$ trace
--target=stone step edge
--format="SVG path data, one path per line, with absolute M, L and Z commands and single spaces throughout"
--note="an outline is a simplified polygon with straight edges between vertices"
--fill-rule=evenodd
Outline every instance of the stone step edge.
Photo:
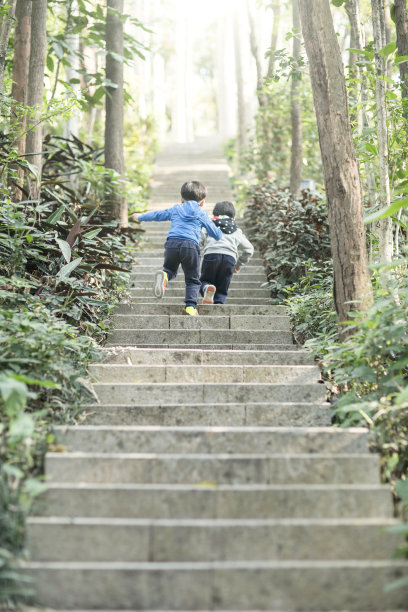
M 363 427 L 347 428 L 339 428 L 331 426 L 306 426 L 302 427 L 278 426 L 202 426 L 184 426 L 138 425 L 56 425 L 53 431 L 74 431 L 78 429 L 90 431 L 99 431 L 108 432 L 113 431 L 158 432 L 210 433 L 257 433 L 292 434 L 297 437 L 309 434 L 329 434 L 335 436 L 360 436 L 367 437 L 369 433 L 368 429 Z
M 173 484 L 165 483 L 161 484 L 145 483 L 120 483 L 70 482 L 55 482 L 46 483 L 47 490 L 73 490 L 77 491 L 90 490 L 119 491 L 117 490 L 140 491 L 148 491 L 163 490 L 171 492 L 178 491 L 201 491 L 205 490 L 214 493 L 218 491 L 225 492 L 239 492 L 284 491 L 288 492 L 293 491 L 323 492 L 334 491 L 343 491 L 341 492 L 355 491 L 360 492 L 381 491 L 389 493 L 391 488 L 386 484 L 361 483 L 355 484 L 282 484 L 263 484 L 259 483 L 251 484 L 218 484 L 216 485 L 203 483 L 199 484 L 181 484 L 177 483 Z M 61 453 L 55 453 L 55 455 L 61 455 Z
M 178 518 L 174 519 L 144 518 L 98 517 L 73 517 L 60 515 L 42 516 L 33 515 L 27 518 L 27 525 L 54 525 L 97 526 L 101 525 L 116 526 L 157 526 L 216 527 L 226 527 L 233 526 L 237 527 L 268 526 L 274 527 L 281 526 L 348 526 L 390 526 L 402 524 L 398 519 L 385 517 L 355 518 L 265 518 L 226 519 L 222 518 L 208 519 Z
M 136 404 L 124 403 L 110 404 L 96 403 L 82 404 L 81 407 L 86 410 L 90 409 L 94 410 L 99 408 L 106 409 L 124 408 L 141 409 L 148 408 L 150 409 L 155 408 L 157 409 L 162 407 L 168 410 L 182 407 L 183 409 L 192 408 L 190 409 L 205 408 L 224 408 L 237 407 L 241 408 L 246 407 L 257 407 L 264 408 L 269 407 L 273 408 L 278 407 L 299 407 L 307 409 L 312 407 L 327 410 L 332 408 L 331 404 L 327 402 L 247 402 L 243 403 L 233 402 L 222 402 L 218 403 L 214 402 L 210 404 L 202 403 L 193 403 L 181 405 L 177 403 L 173 404 Z
M 408 561 L 400 560 L 376 560 L 372 561 L 360 560 L 295 560 L 283 561 L 222 561 L 200 562 L 92 562 L 74 561 L 52 562 L 20 561 L 19 566 L 23 569 L 52 569 L 68 571 L 73 570 L 92 570 L 101 571 L 105 570 L 128 571 L 135 571 L 139 570 L 146 571 L 186 570 L 188 571 L 214 569 L 226 570 L 231 569 L 276 569 L 280 570 L 303 569 L 340 569 L 345 568 L 349 569 L 370 568 L 395 568 L 408 569 Z
M 106 452 L 61 450 L 57 452 L 49 451 L 46 456 L 46 461 L 54 460 L 79 459 L 95 460 L 99 459 L 110 460 L 144 460 L 148 459 L 159 460 L 173 459 L 190 461 L 191 460 L 202 460 L 207 462 L 209 460 L 234 460 L 275 459 L 312 459 L 317 461 L 321 459 L 327 459 L 339 461 L 343 459 L 352 459 L 361 460 L 365 458 L 373 458 L 374 462 L 377 457 L 374 453 L 366 452 L 342 453 L 333 452 L 331 453 L 290 453 L 286 452 L 282 453 L 199 453 L 191 453 L 133 452 Z M 217 483 L 208 482 L 208 487 L 218 487 Z M 197 484 L 201 486 L 206 486 L 205 482 Z

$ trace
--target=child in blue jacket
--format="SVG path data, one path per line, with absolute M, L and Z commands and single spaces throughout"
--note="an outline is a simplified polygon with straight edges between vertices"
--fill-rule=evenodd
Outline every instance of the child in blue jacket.
M 186 289 L 185 294 L 185 307 L 182 314 L 198 316 L 197 305 L 198 293 L 201 287 L 200 274 L 200 255 L 199 240 L 202 228 L 206 228 L 208 235 L 218 241 L 223 235 L 221 231 L 211 220 L 207 213 L 202 210 L 207 193 L 205 186 L 197 181 L 191 181 L 183 184 L 181 188 L 182 202 L 168 209 L 145 213 L 138 216 L 138 221 L 171 221 L 170 229 L 165 243 L 165 248 L 163 269 L 155 272 L 154 295 L 159 298 L 163 297 L 168 282 L 175 278 L 180 264 L 184 272 Z

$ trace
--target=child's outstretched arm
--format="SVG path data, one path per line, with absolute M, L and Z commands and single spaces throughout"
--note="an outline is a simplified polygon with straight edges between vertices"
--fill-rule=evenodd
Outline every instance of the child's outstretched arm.
M 239 250 L 239 256 L 234 269 L 235 272 L 239 272 L 240 268 L 249 261 L 252 256 L 254 252 L 254 248 L 253 246 L 243 233 L 242 234 L 240 242 L 238 246 Z
M 149 212 L 138 215 L 138 221 L 166 221 L 171 219 L 171 208 L 170 208 L 168 209 L 167 209 L 156 211 Z
M 220 240 L 222 236 L 222 232 L 211 220 L 207 214 L 208 213 L 203 213 L 203 215 L 201 221 L 203 226 L 207 231 L 208 235 L 215 239 L 216 240 Z

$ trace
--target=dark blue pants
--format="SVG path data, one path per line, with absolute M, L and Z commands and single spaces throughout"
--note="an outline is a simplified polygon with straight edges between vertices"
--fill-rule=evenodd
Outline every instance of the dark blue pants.
M 214 304 L 225 304 L 229 287 L 234 271 L 236 260 L 231 256 L 223 254 L 210 253 L 204 256 L 202 264 L 200 279 L 201 283 L 200 292 L 203 296 L 206 285 L 212 284 L 217 288 L 214 296 Z
M 167 273 L 169 281 L 177 276 L 177 270 L 181 264 L 184 274 L 186 287 L 185 294 L 185 306 L 197 306 L 198 293 L 201 285 L 199 277 L 200 261 L 200 250 L 198 244 L 190 240 L 174 238 L 167 238 L 165 245 L 164 261 L 163 270 Z

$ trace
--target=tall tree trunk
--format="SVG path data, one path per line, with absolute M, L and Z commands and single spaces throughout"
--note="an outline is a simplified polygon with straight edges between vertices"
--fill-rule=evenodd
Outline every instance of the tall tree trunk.
M 105 168 L 114 170 L 119 178 L 120 185 L 107 184 L 106 205 L 112 219 L 118 220 L 123 227 L 128 226 L 128 215 L 126 198 L 124 194 L 125 186 L 125 173 L 123 144 L 124 100 L 123 77 L 123 62 L 116 58 L 116 55 L 123 56 L 123 24 L 116 12 L 122 15 L 123 11 L 124 0 L 107 0 L 106 35 L 106 78 L 114 83 L 117 87 L 108 87 L 106 98 L 105 143 Z
M 78 79 L 78 71 L 80 68 L 79 54 L 80 48 L 80 42 L 79 33 L 73 33 L 68 30 L 72 27 L 70 22 L 73 16 L 77 16 L 79 14 L 79 10 L 77 0 L 71 0 L 66 9 L 67 11 L 67 28 L 68 32 L 65 36 L 65 41 L 67 45 L 71 50 L 69 57 L 69 65 L 66 66 L 66 79 L 73 90 L 79 97 L 80 93 L 80 83 L 70 83 L 70 79 Z M 78 113 L 74 111 L 72 115 L 68 118 L 64 128 L 64 134 L 66 138 L 78 137 L 79 131 L 79 118 Z M 68 100 L 72 95 L 68 94 Z
M 290 190 L 293 195 L 299 195 L 300 191 L 302 174 L 302 122 L 301 111 L 300 88 L 300 80 L 298 74 L 292 74 L 291 83 L 291 138 L 292 136 L 291 151 L 290 184 Z M 298 61 L 301 52 L 299 7 L 298 0 L 292 0 L 293 22 L 293 30 L 300 32 L 293 39 L 293 61 Z
M 348 0 L 345 4 L 345 9 L 347 13 L 350 25 L 350 49 L 363 49 L 362 31 L 360 23 L 359 0 Z M 349 69 L 352 74 L 356 71 L 357 55 L 351 51 L 349 54 Z
M 16 23 L 14 35 L 14 49 L 12 78 L 13 82 L 12 87 L 12 98 L 15 102 L 14 113 L 15 128 L 17 136 L 17 144 L 19 155 L 24 156 L 25 152 L 26 138 L 25 134 L 26 122 L 25 114 L 21 110 L 21 106 L 27 106 L 28 81 L 30 54 L 31 24 L 31 20 L 32 0 L 17 0 L 15 13 Z M 17 179 L 17 185 L 12 185 L 13 198 L 16 202 L 22 200 L 22 192 L 19 186 L 23 186 L 24 176 L 24 172 L 22 168 L 16 167 Z
M 276 59 L 275 51 L 277 47 L 278 41 L 279 30 L 280 22 L 280 11 L 281 7 L 280 4 L 280 0 L 273 3 L 271 7 L 273 12 L 273 23 L 271 41 L 271 52 L 269 56 L 267 75 L 268 78 L 272 78 L 275 70 L 275 57 Z
M 16 5 L 16 0 L 8 0 L 8 6 L 9 6 L 7 15 L 2 16 L 0 20 L 0 94 L 3 93 L 4 81 L 4 75 L 5 65 L 9 39 L 12 26 L 14 20 Z M 4 1 L 0 2 L 0 7 L 4 7 L 5 3 Z
M 330 6 L 327 0 L 299 0 L 299 4 L 303 35 L 309 62 L 310 72 L 324 172 L 330 229 L 334 272 L 334 299 L 340 324 L 348 319 L 351 311 L 357 308 L 363 309 L 372 298 L 372 289 L 368 270 L 364 228 L 362 195 L 358 165 L 355 155 L 349 117 L 343 64 L 330 10 Z
M 378 136 L 379 162 L 380 190 L 380 201 L 382 206 L 390 206 L 390 192 L 388 158 L 388 141 L 386 103 L 385 97 L 386 89 L 386 85 L 384 79 L 386 67 L 385 66 L 385 59 L 380 55 L 380 51 L 386 44 L 384 13 L 384 0 L 371 0 L 375 55 L 376 77 L 377 132 Z M 391 262 L 393 254 L 393 243 L 392 220 L 390 217 L 379 221 L 375 225 L 379 240 L 379 249 L 380 261 L 384 263 Z
M 406 0 L 394 0 L 395 14 L 395 19 L 397 42 L 398 56 L 408 56 L 408 24 Z M 402 88 L 402 97 L 403 99 L 408 97 L 408 61 L 399 63 L 399 69 Z
M 30 197 L 34 199 L 38 199 L 40 194 L 40 182 L 42 162 L 42 125 L 40 119 L 43 106 L 44 77 L 47 41 L 46 25 L 47 17 L 47 0 L 33 0 L 31 23 L 30 60 L 29 67 L 28 90 L 27 105 L 33 108 L 33 117 L 27 122 L 28 131 L 26 142 L 26 155 L 29 162 L 37 169 L 38 175 L 38 179 L 28 175 L 28 181 Z
M 246 144 L 247 140 L 246 128 L 247 130 L 246 113 L 244 91 L 244 87 L 243 68 L 241 51 L 242 41 L 240 34 L 240 24 L 239 5 L 235 7 L 234 16 L 234 38 L 235 60 L 235 67 L 237 91 L 238 136 L 237 142 L 238 144 L 238 156 L 241 160 Z
M 251 51 L 255 61 L 257 78 L 257 95 L 259 106 L 264 106 L 263 85 L 262 63 L 261 54 L 258 46 L 257 39 L 257 34 L 255 26 L 255 22 L 254 17 L 251 6 L 251 1 L 247 0 L 247 8 L 248 18 L 250 30 L 250 45 Z
M 345 7 L 350 23 L 350 47 L 354 49 L 363 49 L 364 45 L 364 33 L 361 24 L 359 0 L 347 0 Z M 369 126 L 365 106 L 367 99 L 366 77 L 363 69 L 359 68 L 357 64 L 357 55 L 354 53 L 350 53 L 350 69 L 356 78 L 360 77 L 360 91 L 356 93 L 361 97 L 361 107 L 357 114 L 356 120 L 358 123 L 358 130 L 360 134 Z M 374 168 L 371 162 L 364 162 L 369 201 L 372 207 L 376 206 L 377 200 L 376 181 Z

